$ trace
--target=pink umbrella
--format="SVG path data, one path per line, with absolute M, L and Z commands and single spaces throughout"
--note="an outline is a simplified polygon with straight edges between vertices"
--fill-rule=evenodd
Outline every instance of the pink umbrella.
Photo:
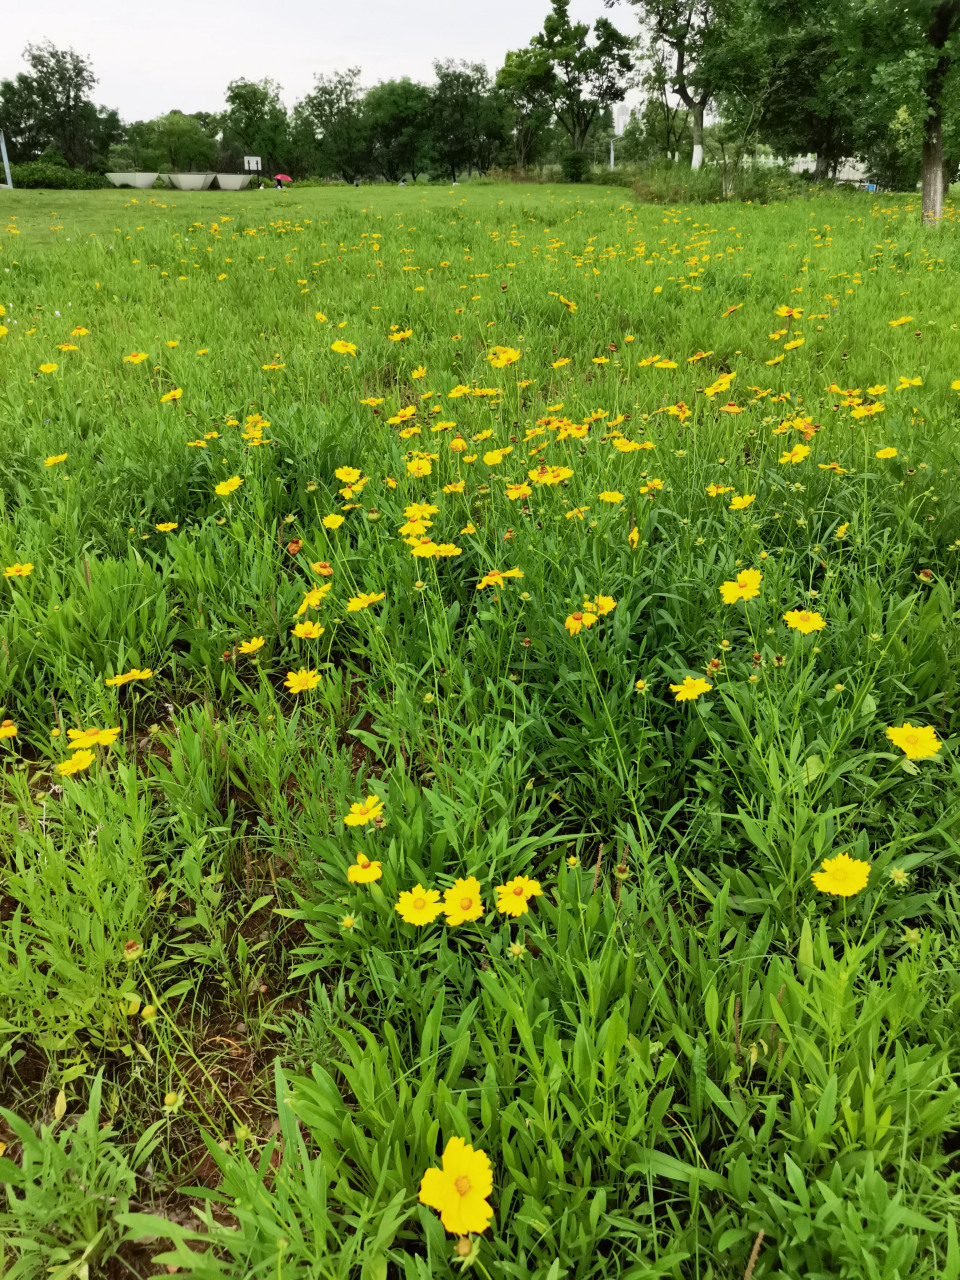
M 274 175 L 274 180 L 287 181 L 292 181 L 292 178 L 289 177 L 289 175 L 282 174 Z

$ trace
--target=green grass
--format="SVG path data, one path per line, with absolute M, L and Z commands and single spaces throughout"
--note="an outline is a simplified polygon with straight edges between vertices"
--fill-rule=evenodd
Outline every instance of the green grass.
M 956 1225 L 958 853 L 956 731 L 960 253 L 953 222 L 924 233 L 914 197 L 671 208 L 631 204 L 624 189 L 464 187 L 247 193 L 1 193 L 0 566 L 34 566 L 1 582 L 0 719 L 8 719 L 0 843 L 0 1185 L 0 1253 L 8 1276 L 82 1276 L 171 1263 L 187 1276 L 426 1277 L 452 1273 L 453 1238 L 416 1192 L 452 1136 L 490 1155 L 494 1215 L 475 1264 L 491 1277 L 849 1277 L 960 1277 Z M 472 923 L 405 924 L 393 904 L 416 885 L 471 898 L 475 876 L 484 911 Z M 867 885 L 845 899 L 817 889 L 810 876 L 841 854 L 867 867 Z M 495 888 L 522 875 L 543 888 L 516 921 L 497 912 Z M 73 732 L 119 728 L 78 773 L 61 775 Z M 905 722 L 935 733 L 936 753 L 914 762 L 887 736 Z M 750 568 L 763 575 L 752 599 L 725 604 L 719 588 Z M 347 880 L 359 850 L 383 872 L 369 884 Z M 384 805 L 375 823 L 343 822 L 368 795 Z M 783 620 L 799 609 L 825 625 L 806 636 Z M 684 702 L 670 689 L 690 676 L 710 686 Z M 314 674 L 297 694 L 285 682 L 301 668 Z

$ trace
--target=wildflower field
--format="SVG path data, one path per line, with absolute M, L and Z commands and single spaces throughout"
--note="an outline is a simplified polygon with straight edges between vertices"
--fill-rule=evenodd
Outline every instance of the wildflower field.
M 960 537 L 960 251 L 953 222 L 924 233 L 914 197 L 829 195 L 783 203 L 661 208 L 598 187 L 381 188 L 229 194 L 0 193 L 0 612 L 0 1272 L 11 1278 L 143 1275 L 421 1280 L 472 1269 L 489 1280 L 960 1278 L 960 976 L 956 719 Z

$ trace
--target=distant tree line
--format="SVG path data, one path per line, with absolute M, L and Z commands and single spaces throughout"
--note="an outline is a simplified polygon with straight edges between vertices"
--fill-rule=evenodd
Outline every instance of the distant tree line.
M 568 179 L 579 180 L 605 155 L 613 130 L 612 108 L 637 84 L 644 98 L 617 144 L 618 159 L 635 166 L 672 157 L 694 166 L 713 162 L 731 182 L 741 165 L 762 152 L 779 156 L 815 153 L 817 178 L 829 177 L 844 158 L 859 157 L 882 185 L 907 189 L 922 178 L 924 215 L 933 222 L 940 216 L 943 190 L 960 165 L 960 0 L 606 0 L 607 5 L 630 4 L 640 21 L 641 38 L 629 38 L 604 16 L 591 25 L 571 21 L 568 0 L 553 0 L 541 29 L 523 49 L 509 51 L 494 77 L 480 64 L 450 59 L 436 61 L 431 85 L 402 78 L 364 88 L 359 67 L 317 76 L 311 90 L 288 111 L 273 80 L 237 78 L 228 85 L 223 112 L 170 112 L 153 120 L 123 124 L 116 111 L 93 104 L 94 74 L 89 59 L 47 43 L 26 47 L 27 72 L 0 82 L 0 123 L 14 162 L 43 160 L 84 169 L 238 169 L 245 154 L 261 155 L 265 172 L 345 180 L 454 179 L 499 168 L 522 171 L 559 163 Z

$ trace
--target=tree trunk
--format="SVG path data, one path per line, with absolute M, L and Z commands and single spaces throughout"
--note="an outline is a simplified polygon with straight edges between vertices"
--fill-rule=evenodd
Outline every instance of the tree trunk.
M 691 110 L 691 115 L 693 146 L 691 169 L 698 170 L 703 164 L 703 133 L 704 107 L 696 104 Z
M 824 181 L 828 178 L 831 164 L 831 157 L 823 151 L 818 151 L 816 155 L 815 166 L 813 173 L 813 177 L 815 181 Z
M 925 226 L 936 226 L 942 217 L 944 184 L 943 175 L 942 116 L 939 110 L 928 116 L 925 126 L 922 153 L 922 178 L 921 189 L 922 221 Z

